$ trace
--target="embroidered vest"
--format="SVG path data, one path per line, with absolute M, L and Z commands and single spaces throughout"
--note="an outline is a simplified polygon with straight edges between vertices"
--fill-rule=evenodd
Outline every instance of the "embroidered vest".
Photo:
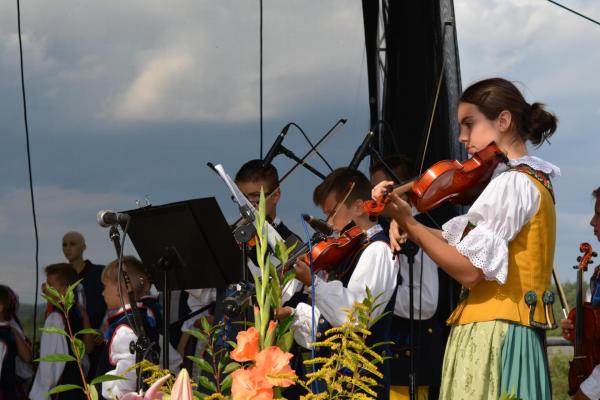
M 386 315 L 381 318 L 371 329 L 371 335 L 366 339 L 366 343 L 369 347 L 376 343 L 391 341 L 392 337 L 391 331 L 394 307 L 396 300 L 396 287 L 394 293 L 386 305 L 383 311 Z M 378 347 L 376 351 L 387 358 L 379 369 L 383 375 L 383 379 L 376 379 L 379 385 L 373 389 L 377 392 L 377 399 L 389 400 L 390 384 L 390 378 L 391 372 L 389 358 L 391 351 L 389 343 Z M 358 254 L 342 263 L 340 267 L 336 268 L 336 272 L 340 275 L 339 279 L 346 288 L 365 247 Z M 325 332 L 331 328 L 331 325 L 325 318 L 321 317 L 317 322 L 317 341 L 322 341 L 325 336 Z M 382 241 L 389 245 L 390 241 L 388 236 L 384 231 L 380 231 L 369 239 L 369 244 L 378 241 Z M 326 348 L 321 348 L 316 353 L 317 357 L 329 357 L 329 353 Z M 320 383 L 318 391 L 324 391 L 324 386 Z
M 497 320 L 511 321 L 526 326 L 530 326 L 530 307 L 526 304 L 525 293 L 535 292 L 535 304 L 534 321 L 545 324 L 549 322 L 546 317 L 542 300 L 545 291 L 549 290 L 553 267 L 556 235 L 556 218 L 551 185 L 546 175 L 530 168 L 520 166 L 513 169 L 527 174 L 540 193 L 539 209 L 531 219 L 508 245 L 508 277 L 506 283 L 502 285 L 495 281 L 484 280 L 468 291 L 468 295 L 457 307 L 447 321 L 448 324 L 466 324 L 474 322 Z

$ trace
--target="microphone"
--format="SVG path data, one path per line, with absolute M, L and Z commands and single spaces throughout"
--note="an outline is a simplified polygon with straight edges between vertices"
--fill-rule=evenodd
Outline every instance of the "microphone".
M 367 154 L 367 151 L 375 135 L 374 131 L 369 131 L 366 136 L 362 143 L 355 153 L 348 167 L 348 168 L 352 170 L 356 170 L 361 162 Z
M 269 165 L 272 161 L 280 152 L 281 145 L 292 123 L 288 123 L 282 130 L 271 147 L 266 155 L 263 160 L 263 166 Z
M 105 227 L 110 227 L 114 225 L 125 224 L 130 221 L 130 216 L 126 214 L 122 213 L 114 212 L 110 210 L 100 210 L 97 214 L 97 221 L 100 226 Z
M 302 214 L 302 218 L 316 231 L 324 234 L 330 236 L 333 232 L 333 228 L 327 224 L 327 222 L 307 214 Z

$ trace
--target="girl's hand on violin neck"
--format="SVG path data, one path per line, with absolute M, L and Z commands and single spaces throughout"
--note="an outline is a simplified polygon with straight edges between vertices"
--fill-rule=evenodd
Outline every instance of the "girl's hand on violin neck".
M 382 199 L 383 198 L 388 194 L 390 186 L 394 186 L 392 181 L 382 181 L 373 187 L 372 192 L 372 196 L 373 200 L 377 201 Z

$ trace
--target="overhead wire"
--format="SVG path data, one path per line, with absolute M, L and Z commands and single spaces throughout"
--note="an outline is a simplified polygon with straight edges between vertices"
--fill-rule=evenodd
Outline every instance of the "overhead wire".
M 572 13 L 593 23 L 599 26 L 600 26 L 600 22 L 579 12 L 572 9 L 568 7 L 553 0 L 546 0 L 549 2 Z

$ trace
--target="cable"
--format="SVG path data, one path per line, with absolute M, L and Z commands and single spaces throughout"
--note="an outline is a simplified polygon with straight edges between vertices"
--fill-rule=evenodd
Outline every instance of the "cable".
M 600 26 L 600 22 L 589 17 L 585 15 L 567 7 L 555 1 L 551 0 L 546 0 L 549 2 L 570 12 L 591 22 L 595 24 Z
M 29 184 L 35 239 L 35 293 L 34 304 L 33 327 L 33 343 L 35 346 L 36 340 L 38 294 L 39 288 L 39 241 L 35 203 L 32 174 L 30 142 L 28 125 L 27 108 L 25 85 L 24 76 L 23 55 L 21 25 L 20 0 L 17 0 L 17 12 L 18 34 L 19 46 L 21 83 L 23 106 L 23 111 L 26 139 L 27 159 Z
M 315 327 L 315 284 L 314 286 L 315 278 L 313 265 L 312 250 L 312 244 L 310 236 L 308 230 L 306 222 L 301 215 L 300 219 L 304 229 L 307 240 L 309 260 L 309 265 L 311 273 L 311 313 L 312 311 L 311 320 L 311 339 L 313 343 L 316 342 Z M 311 346 L 311 356 L 314 360 L 316 357 L 314 346 Z M 313 386 L 313 392 L 316 392 L 317 386 L 317 382 L 313 381 L 310 386 Z M 313 373 L 316 373 L 316 369 L 315 364 L 312 364 L 312 369 Z
M 293 122 L 290 122 L 289 125 L 292 126 L 296 127 L 301 133 L 304 137 L 310 146 L 315 152 L 318 155 L 331 171 L 333 171 L 333 169 L 329 163 L 326 160 L 319 152 L 315 146 L 300 126 Z
M 263 1 L 259 0 L 260 10 L 260 29 L 259 60 L 260 67 L 259 78 L 259 87 L 260 96 L 259 94 L 260 112 L 260 159 L 263 159 Z

